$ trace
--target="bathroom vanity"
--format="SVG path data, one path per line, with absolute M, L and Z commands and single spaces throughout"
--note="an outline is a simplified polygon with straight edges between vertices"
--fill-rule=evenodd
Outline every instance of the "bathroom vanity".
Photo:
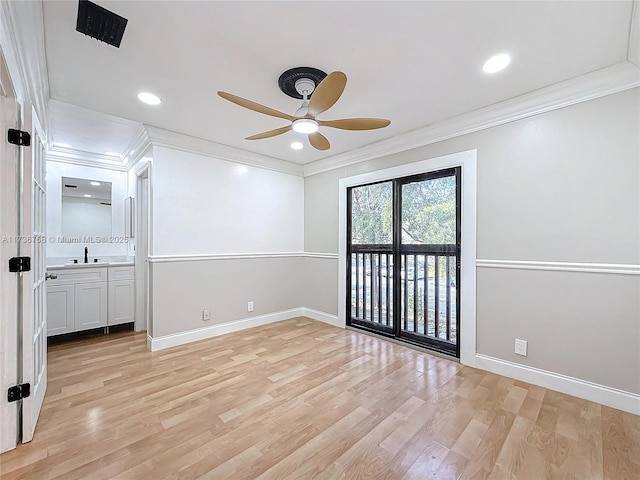
M 49 277 L 47 284 L 47 308 L 48 336 L 64 334 L 134 322 L 134 304 L 135 286 L 133 262 L 102 262 L 98 263 L 83 263 L 47 266 Z

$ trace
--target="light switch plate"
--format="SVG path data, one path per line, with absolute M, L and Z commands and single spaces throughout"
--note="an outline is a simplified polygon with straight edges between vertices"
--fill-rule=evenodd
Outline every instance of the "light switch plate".
M 207 321 L 211 320 L 211 312 L 209 309 L 205 309 L 204 311 L 203 309 L 202 319 L 203 321 Z

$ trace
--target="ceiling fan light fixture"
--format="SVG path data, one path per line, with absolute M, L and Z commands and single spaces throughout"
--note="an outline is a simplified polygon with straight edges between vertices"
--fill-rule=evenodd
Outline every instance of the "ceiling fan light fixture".
M 292 126 L 293 130 L 299 133 L 308 134 L 314 133 L 318 131 L 319 127 L 318 123 L 314 120 L 306 118 L 298 119 L 293 122 Z

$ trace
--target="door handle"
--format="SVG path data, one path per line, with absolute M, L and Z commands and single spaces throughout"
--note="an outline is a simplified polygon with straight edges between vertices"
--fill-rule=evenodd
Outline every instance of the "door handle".
M 49 273 L 47 275 L 46 273 L 45 280 L 53 279 L 51 280 L 53 280 L 58 278 L 57 274 Z

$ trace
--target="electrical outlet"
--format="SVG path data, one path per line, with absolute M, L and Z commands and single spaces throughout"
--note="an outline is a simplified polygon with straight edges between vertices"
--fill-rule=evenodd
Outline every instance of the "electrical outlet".
M 202 315 L 202 319 L 203 321 L 207 321 L 211 320 L 211 311 L 208 309 L 204 309 Z
M 523 356 L 527 356 L 527 352 L 528 344 L 527 340 L 515 339 L 515 354 L 521 355 Z
M 249 301 L 247 305 L 247 311 L 249 312 L 253 312 L 254 310 L 254 303 L 253 301 Z

